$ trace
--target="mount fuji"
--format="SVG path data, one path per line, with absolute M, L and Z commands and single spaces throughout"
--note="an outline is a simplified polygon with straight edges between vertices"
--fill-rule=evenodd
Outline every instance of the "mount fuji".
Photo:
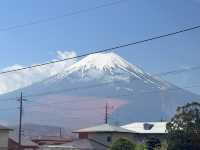
M 175 111 L 176 107 L 199 98 L 200 96 L 191 92 L 187 91 L 157 77 L 152 76 L 141 69 L 125 60 L 115 53 L 111 52 L 112 53 L 106 53 L 92 54 L 86 57 L 72 65 L 66 68 L 61 72 L 42 81 L 21 89 L 0 96 L 0 99 L 4 99 L 19 96 L 21 90 L 27 100 L 24 104 L 24 122 L 57 125 L 62 125 L 71 129 L 88 126 L 103 122 L 105 114 L 105 104 L 108 103 L 109 107 L 109 121 L 113 123 L 128 123 L 134 121 L 157 121 L 161 119 L 169 119 Z M 10 121 L 16 121 L 15 117 L 19 114 L 15 112 L 7 114 L 6 115 L 5 119 L 10 118 Z M 19 104 L 16 102 L 10 101 L 5 103 L 10 106 L 15 106 Z

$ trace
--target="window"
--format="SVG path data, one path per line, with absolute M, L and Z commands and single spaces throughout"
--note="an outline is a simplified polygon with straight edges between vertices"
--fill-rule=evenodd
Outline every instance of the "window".
M 107 142 L 112 142 L 112 140 L 111 136 L 107 136 Z
M 151 130 L 152 129 L 154 125 L 153 124 L 145 123 L 144 122 L 143 126 L 145 130 Z

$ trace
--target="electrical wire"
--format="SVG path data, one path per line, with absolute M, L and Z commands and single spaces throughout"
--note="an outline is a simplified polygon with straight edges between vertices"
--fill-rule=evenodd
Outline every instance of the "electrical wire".
M 108 81 L 110 82 L 105 82 L 97 84 L 90 85 L 86 86 L 82 86 L 71 88 L 62 89 L 49 91 L 45 92 L 43 92 L 36 94 L 27 94 L 23 96 L 26 98 L 28 98 L 42 96 L 47 95 L 60 93 L 65 92 L 71 92 L 79 90 L 85 90 L 93 88 L 96 88 L 108 85 L 114 84 L 121 83 L 121 81 Z M 179 69 L 165 72 L 157 73 L 150 76 L 153 77 L 160 77 L 167 76 L 171 74 L 171 75 L 175 75 L 181 73 L 183 73 L 187 71 L 192 71 L 198 69 L 200 69 L 200 66 L 194 66 L 189 68 L 183 69 Z M 19 97 L 9 97 L 11 98 L 7 97 L 9 98 L 0 99 L 0 101 L 7 101 L 19 99 Z M 136 78 L 132 79 L 135 80 L 136 80 Z M 132 75 L 131 73 L 130 75 Z
M 85 13 L 99 9 L 108 7 L 116 5 L 127 1 L 128 0 L 117 0 L 119 1 L 114 1 L 107 3 L 106 3 L 96 6 L 88 8 L 86 8 L 74 11 L 68 13 L 64 13 L 64 14 L 51 17 L 50 17 L 43 19 L 32 21 L 22 24 L 18 24 L 18 25 L 11 26 L 4 28 L 0 28 L 0 32 L 8 31 L 16 29 L 23 28 L 28 26 L 32 26 L 37 24 L 46 23 L 48 22 L 57 20 L 71 16 L 74 16 L 80 14 Z
M 140 40 L 138 41 L 125 44 L 117 45 L 118 46 L 113 46 L 113 47 L 100 50 L 98 50 L 91 52 L 80 55 L 73 57 L 63 59 L 54 61 L 50 61 L 45 63 L 38 64 L 26 67 L 24 67 L 16 69 L 9 70 L 0 72 L 0 75 L 13 72 L 24 70 L 31 69 L 37 67 L 39 67 L 60 62 L 61 62 L 74 59 L 83 57 L 93 54 L 101 53 L 110 51 L 115 50 L 126 47 L 147 42 L 163 38 L 175 35 L 186 32 L 191 31 L 197 29 L 199 29 L 200 27 L 200 25 L 196 26 L 190 27 L 182 29 L 181 29 L 177 31 L 161 35 L 157 36 L 155 36 L 142 40 Z
M 181 88 L 176 88 L 178 87 L 171 88 L 160 90 L 145 90 L 137 91 L 137 93 L 131 92 L 127 94 L 121 94 L 109 96 L 105 96 L 108 98 L 117 98 L 122 97 L 137 96 L 143 94 L 159 93 L 166 92 L 170 92 L 177 91 L 185 89 L 189 89 L 193 88 L 200 87 L 200 83 L 198 84 L 192 85 L 183 87 Z M 36 102 L 32 100 L 29 102 L 38 103 L 40 105 L 48 105 L 48 106 L 57 104 L 58 102 L 48 103 L 49 104 L 44 103 Z M 71 102 L 76 102 L 73 100 L 69 100 L 64 102 L 68 103 Z M 64 103 L 60 103 L 59 101 L 59 104 L 63 104 Z M 92 101 L 90 100 L 89 100 L 87 101 Z

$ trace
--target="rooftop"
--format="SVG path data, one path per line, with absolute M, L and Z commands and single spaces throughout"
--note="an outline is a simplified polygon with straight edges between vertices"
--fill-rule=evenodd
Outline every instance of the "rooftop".
M 167 133 L 166 128 L 167 122 L 133 122 L 135 123 L 131 123 L 126 125 L 120 126 L 123 128 L 129 130 L 133 132 L 144 134 L 165 134 Z
M 83 133 L 87 132 L 85 133 L 92 132 L 113 132 L 128 133 L 133 132 L 133 131 L 120 127 L 111 125 L 109 124 L 101 124 L 103 125 L 93 126 L 95 127 L 86 128 L 75 131 L 73 132 L 76 133 Z
M 32 142 L 30 138 L 22 136 L 21 143 L 22 146 L 33 146 L 37 147 L 38 145 L 36 143 Z M 19 139 L 18 140 L 18 136 L 13 136 L 13 135 L 9 137 L 10 139 L 16 143 L 18 143 Z

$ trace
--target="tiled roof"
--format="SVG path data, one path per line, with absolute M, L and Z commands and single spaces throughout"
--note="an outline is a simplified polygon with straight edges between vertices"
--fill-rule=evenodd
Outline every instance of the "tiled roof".
M 81 129 L 73 132 L 75 133 L 79 133 L 83 132 L 81 133 L 88 132 L 116 132 L 125 133 L 129 133 L 134 132 L 127 129 L 121 127 L 115 126 L 108 124 L 103 124 L 101 125 L 100 125 L 88 128 L 82 129 Z
M 166 128 L 167 122 L 133 122 L 135 123 L 131 123 L 126 125 L 120 126 L 125 129 L 130 130 L 137 133 L 141 133 L 148 134 L 146 133 L 153 134 L 163 134 L 167 133 Z

